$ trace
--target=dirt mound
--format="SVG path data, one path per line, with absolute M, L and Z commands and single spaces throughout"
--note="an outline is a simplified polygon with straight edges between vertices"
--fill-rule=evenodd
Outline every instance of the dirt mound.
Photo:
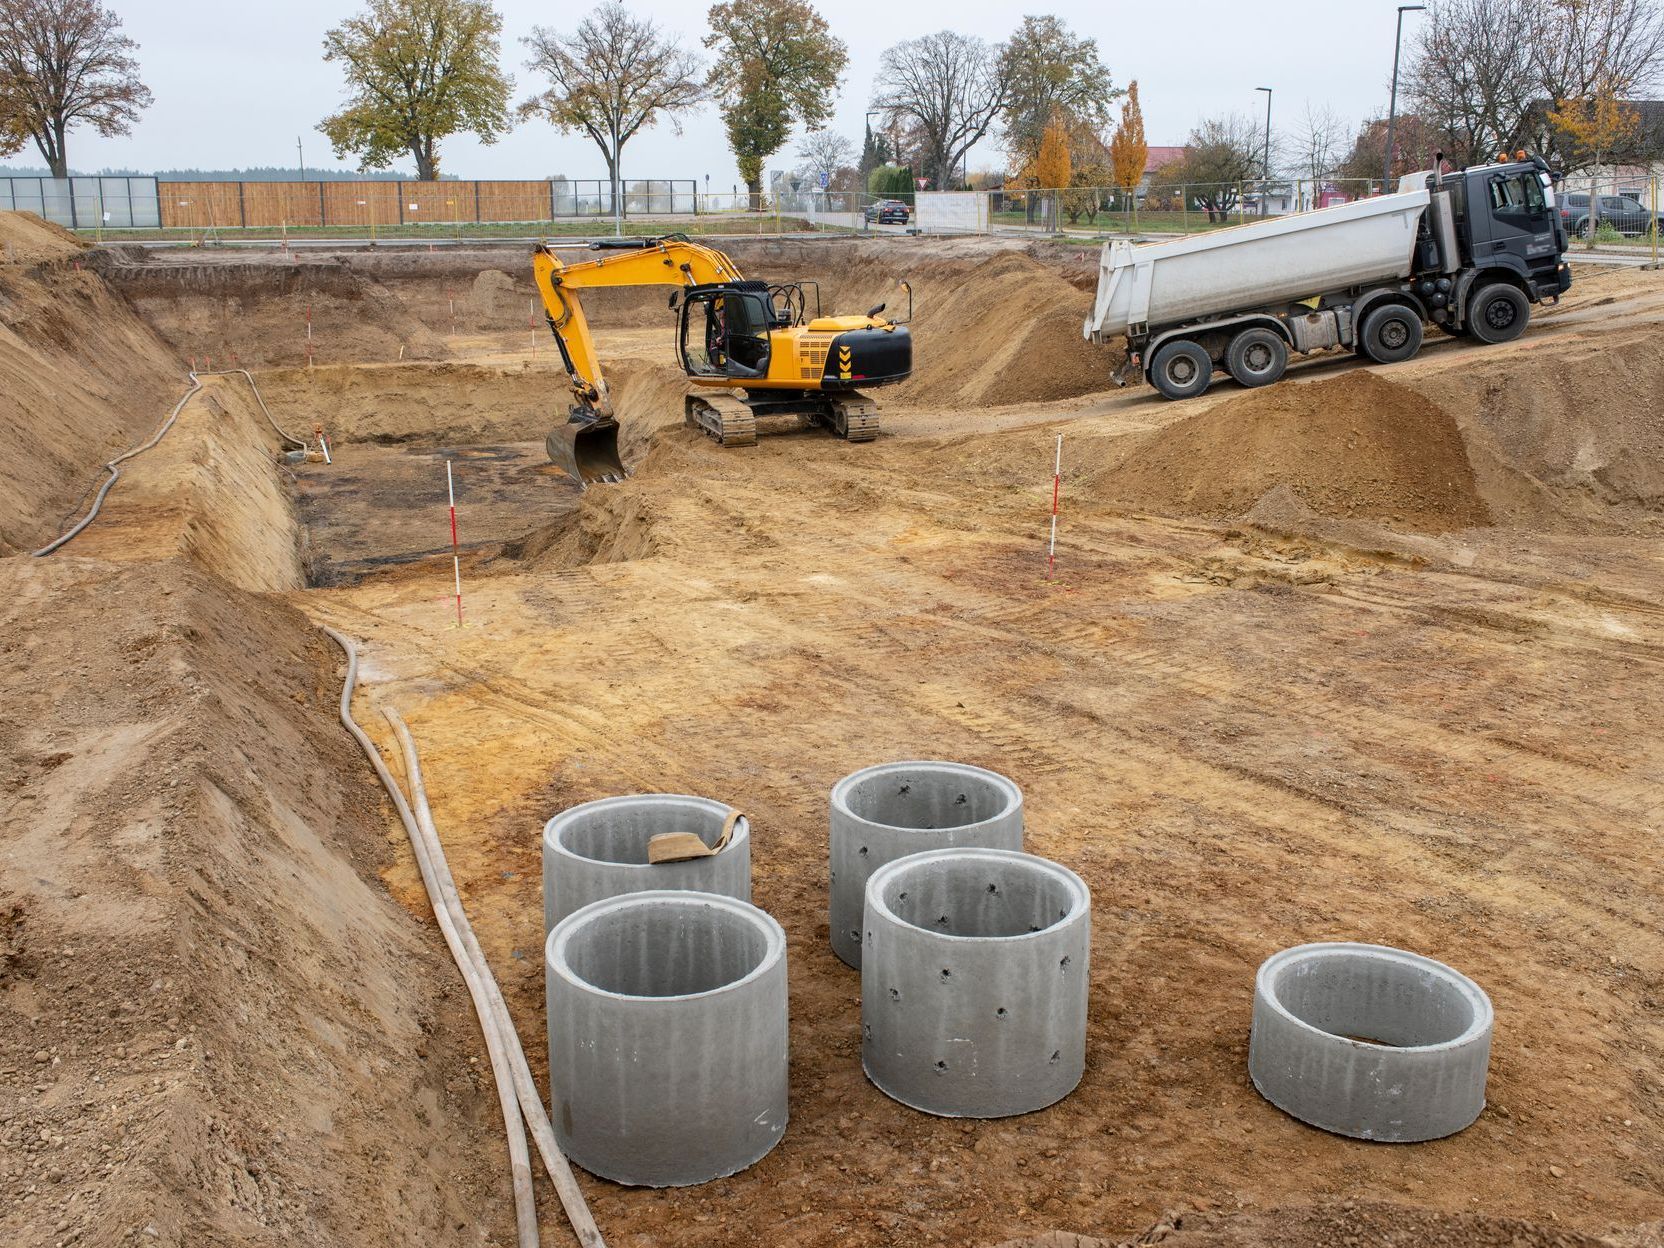
M 59 533 L 87 490 L 104 478 L 99 466 L 144 438 L 159 424 L 185 387 L 184 371 L 164 342 L 94 272 L 58 266 L 32 269 L 0 267 L 0 554 L 35 548 Z
M 1324 516 L 1364 518 L 1424 531 L 1447 531 L 1489 522 L 1458 425 L 1445 410 L 1414 391 L 1361 369 L 1329 379 L 1302 385 L 1287 384 L 1228 398 L 1201 412 L 1134 439 L 1123 460 L 1100 473 L 1092 484 L 1099 496 L 1123 506 L 1160 513 L 1235 517 L 1248 511 L 1267 493 L 1283 486 L 1308 507 Z
M 0 994 L 9 1010 L 0 1034 L 0 1168 L 12 1197 L 0 1204 L 0 1242 L 264 1245 L 471 1242 L 511 1235 L 501 1142 L 463 988 L 437 939 L 410 918 L 376 877 L 390 858 L 385 799 L 334 715 L 340 680 L 331 646 L 292 608 L 235 589 L 180 560 L 119 566 L 62 555 L 0 564 L 0 629 L 27 642 L 0 652 L 0 778 L 8 803 L 0 871 Z
M 540 527 L 503 546 L 504 557 L 520 561 L 539 571 L 549 571 L 600 563 L 620 562 L 652 556 L 659 550 L 656 513 L 644 492 L 627 484 L 589 490 L 573 513 L 552 524 Z
M 1059 399 L 1105 389 L 1117 357 L 1081 338 L 1081 324 L 1090 309 L 1092 296 L 1075 288 L 1054 269 L 1015 247 L 934 240 L 843 240 L 820 243 L 735 246 L 734 257 L 749 275 L 776 278 L 801 277 L 820 281 L 822 306 L 827 312 L 858 313 L 883 302 L 889 315 L 905 316 L 908 296 L 897 287 L 904 278 L 913 286 L 914 375 L 909 381 L 881 391 L 880 401 L 922 406 L 949 404 L 985 406 Z
M 75 258 L 87 250 L 89 246 L 69 231 L 30 212 L 9 212 L 0 212 L 0 264 L 17 265 L 32 265 Z
M 1526 528 L 1589 532 L 1655 529 L 1664 522 L 1664 416 L 1656 398 L 1664 389 L 1664 336 L 1653 330 L 1580 341 L 1497 360 L 1480 351 L 1463 357 L 1462 365 L 1409 383 L 1458 414 L 1481 491 L 1499 522 Z

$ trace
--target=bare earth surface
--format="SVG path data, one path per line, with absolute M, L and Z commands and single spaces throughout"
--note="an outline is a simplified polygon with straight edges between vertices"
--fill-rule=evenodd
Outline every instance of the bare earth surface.
M 90 778 L 135 764 L 96 754 L 89 710 L 49 709 L 51 684 L 75 658 L 30 630 L 91 628 L 115 603 L 150 604 L 151 582 L 227 584 L 225 602 L 180 628 L 261 631 L 239 642 L 251 696 L 276 700 L 218 730 L 312 834 L 318 882 L 286 885 L 287 859 L 270 863 L 269 901 L 297 926 L 251 928 L 249 958 L 276 958 L 306 1022 L 275 1012 L 253 1021 L 205 992 L 160 1039 L 193 1022 L 230 1059 L 240 1045 L 275 1055 L 249 1070 L 267 1114 L 283 1121 L 284 1148 L 321 1162 L 308 1218 L 269 1209 L 279 1230 L 269 1242 L 512 1242 L 508 1186 L 480 1049 L 391 812 L 382 807 L 330 709 L 330 657 L 300 620 L 327 622 L 363 640 L 368 661 L 357 714 L 373 734 L 392 704 L 409 719 L 468 909 L 542 1078 L 541 823 L 564 806 L 615 792 L 696 792 L 744 807 L 753 820 L 754 898 L 785 925 L 791 970 L 792 1123 L 782 1144 L 752 1170 L 697 1190 L 630 1190 L 584 1177 L 586 1193 L 610 1244 L 1328 1247 L 1658 1245 L 1664 1216 L 1664 291 L 1656 274 L 1591 276 L 1522 341 L 1502 349 L 1439 341 L 1415 362 L 1362 370 L 1349 358 L 1299 366 L 1282 387 L 1174 407 L 1140 389 L 1105 393 L 1109 359 L 1078 356 L 1073 257 L 885 243 L 802 276 L 824 276 L 844 304 L 907 267 L 919 292 L 918 374 L 880 395 L 889 436 L 860 447 L 814 432 L 726 452 L 681 426 L 661 303 L 617 309 L 628 328 L 609 340 L 633 477 L 581 495 L 538 460 L 539 433 L 565 409 L 546 343 L 534 354 L 518 312 L 495 323 L 432 325 L 431 288 L 456 276 L 405 275 L 384 264 L 374 282 L 438 344 L 432 361 L 260 374 L 281 421 L 336 435 L 336 463 L 296 465 L 258 486 L 257 424 L 239 385 L 217 385 L 56 572 L 0 562 L 17 583 L 63 577 L 50 610 L 13 612 L 8 678 L 29 692 L 14 721 L 11 790 L 57 804 L 48 819 L 9 821 L 0 910 L 32 951 L 33 980 L 0 956 L 0 1001 L 30 1037 L 5 1050 L 9 1078 L 69 1008 L 72 981 L 89 1009 L 107 992 L 50 924 L 70 923 L 52 888 L 90 890 L 91 868 L 44 869 L 52 828 L 127 825 Z M 1079 870 L 1095 893 L 1088 1072 L 1075 1093 L 1053 1108 L 1007 1121 L 942 1121 L 904 1109 L 860 1073 L 859 979 L 830 953 L 825 929 L 827 790 L 857 766 L 899 757 L 946 757 L 994 768 L 1024 788 L 1029 848 Z M 1490 992 L 1498 1012 L 1485 1113 L 1449 1139 L 1406 1147 L 1361 1144 L 1308 1129 L 1264 1103 L 1245 1074 L 1252 975 L 1279 948 L 1313 939 L 1397 944 L 1454 964 Z M 2 1225 L 19 1243 L 122 1242 L 145 1225 L 136 1213 L 100 1238 L 60 1210 L 79 1173 L 36 1152 L 7 1162 L 6 1188 L 33 1197 Z M 953 303 L 985 278 L 1039 307 L 1073 299 L 1042 342 L 1026 340 L 984 372 L 962 337 L 950 337 Z M 196 1220 L 157 1226 L 165 1243 L 266 1242 L 206 1184 Z M 95 1087 L 79 1083 L 46 1127 L 89 1156 L 101 1142 Z M 145 275 L 141 307 L 165 336 L 202 314 L 188 285 L 156 295 L 166 283 Z M 465 547 L 466 626 L 457 628 L 442 464 L 450 459 Z M 1043 546 L 1056 435 L 1064 434 L 1064 500 L 1056 579 L 1047 581 Z M 249 1111 L 230 1092 L 204 1084 L 181 1113 L 246 1129 Z M 85 651 L 83 680 L 132 680 L 119 631 Z M 108 1201 L 181 1191 L 173 1173 L 111 1170 Z M 376 1124 L 374 1154 L 409 1189 L 398 1201 L 354 1167 L 369 1145 L 346 1129 Z M 275 742 L 328 784 L 312 793 L 263 762 Z M 26 1079 L 3 1103 L 4 1123 L 36 1130 L 39 1100 Z M 327 1122 L 292 1108 L 321 1079 L 344 1101 Z M 761 276 L 791 276 L 804 246 L 744 258 Z M 344 967 L 391 975 L 351 992 L 386 1022 L 341 1003 Z M 361 935 L 338 930 L 338 886 L 374 923 Z M 107 1079 L 113 1040 L 90 1031 L 77 1049 Z M 149 894 L 185 906 L 185 878 L 154 871 Z M 194 1175 L 215 1177 L 249 1148 L 204 1151 Z M 198 842 L 227 844 L 222 824 L 186 807 Z M 376 1200 L 374 1220 L 354 1233 L 338 1202 Z M 264 802 L 228 781 L 225 820 Z M 549 1243 L 562 1242 L 554 1198 L 540 1191 Z M 283 1057 L 295 1028 L 317 1067 Z M 215 348 L 254 359 L 260 337 Z

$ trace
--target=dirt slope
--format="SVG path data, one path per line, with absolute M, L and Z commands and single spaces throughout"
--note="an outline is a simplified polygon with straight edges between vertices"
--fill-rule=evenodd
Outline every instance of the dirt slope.
M 182 555 L 241 589 L 272 592 L 302 588 L 306 581 L 304 540 L 277 456 L 286 446 L 262 416 L 245 379 L 237 376 L 204 378 L 204 389 L 189 399 L 169 433 L 156 447 L 127 462 L 96 521 L 64 549 L 75 556 L 135 560 Z
M 0 212 L 0 265 L 32 265 L 74 258 L 87 250 L 88 245 L 69 231 L 30 212 Z
M 98 465 L 147 436 L 184 389 L 184 370 L 156 333 L 97 275 L 72 263 L 76 249 L 60 243 L 54 261 L 30 266 L 0 264 L 0 554 L 36 547 L 57 534 L 86 487 L 103 478 Z M 0 214 L 0 230 L 17 233 L 19 214 Z M 24 234 L 40 232 L 26 225 Z
M 436 940 L 390 901 L 374 874 L 390 854 L 381 793 L 334 717 L 339 675 L 330 645 L 294 610 L 239 591 L 179 560 L 123 566 L 59 557 L 0 561 L 1 778 L 6 794 L 0 876 L 0 1134 L 0 1241 L 11 1244 L 307 1245 L 484 1242 L 503 1222 L 502 1167 L 462 988 Z

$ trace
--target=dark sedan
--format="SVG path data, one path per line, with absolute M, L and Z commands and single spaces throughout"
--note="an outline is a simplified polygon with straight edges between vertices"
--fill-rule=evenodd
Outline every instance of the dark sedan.
M 1609 227 L 1624 235 L 1636 236 L 1649 234 L 1664 224 L 1664 218 L 1647 209 L 1638 198 L 1628 195 L 1603 195 L 1597 197 L 1598 205 L 1595 215 L 1596 225 Z M 1560 196 L 1560 213 L 1569 233 L 1574 237 L 1588 237 L 1590 233 L 1590 196 L 1585 193 L 1571 193 Z
M 865 218 L 868 223 L 889 224 L 907 224 L 910 219 L 910 210 L 904 202 L 897 200 L 880 200 L 867 205 L 864 210 Z

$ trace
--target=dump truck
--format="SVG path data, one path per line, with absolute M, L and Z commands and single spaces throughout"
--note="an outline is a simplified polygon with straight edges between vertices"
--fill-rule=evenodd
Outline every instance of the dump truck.
M 1409 359 L 1422 347 L 1424 325 L 1486 343 L 1503 343 L 1525 332 L 1532 304 L 1556 299 L 1571 287 L 1567 233 L 1555 203 L 1557 177 L 1542 158 L 1521 152 L 1514 158 L 1450 173 L 1435 169 L 1403 177 L 1394 193 L 1143 246 L 1113 240 L 1101 252 L 1095 305 L 1083 328 L 1086 339 L 1100 343 L 1124 338 L 1127 357 L 1112 379 L 1123 386 L 1135 368 L 1168 400 L 1202 395 L 1220 370 L 1248 388 L 1269 385 L 1282 377 L 1291 354 L 1345 348 L 1382 365 Z

